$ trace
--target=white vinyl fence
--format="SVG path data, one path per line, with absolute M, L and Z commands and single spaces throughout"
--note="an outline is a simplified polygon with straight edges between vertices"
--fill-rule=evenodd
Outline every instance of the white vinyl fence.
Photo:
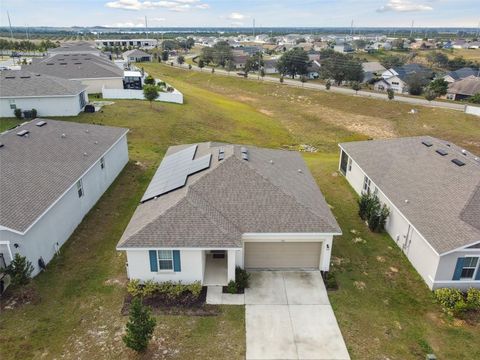
M 143 90 L 125 89 L 110 89 L 104 87 L 102 90 L 102 95 L 104 99 L 134 99 L 145 100 Z M 171 92 L 159 92 L 159 96 L 155 101 L 167 102 L 172 103 L 183 104 L 183 94 L 175 89 Z
M 480 116 L 480 107 L 468 105 L 466 105 L 465 108 L 465 113 L 474 115 L 479 116 Z

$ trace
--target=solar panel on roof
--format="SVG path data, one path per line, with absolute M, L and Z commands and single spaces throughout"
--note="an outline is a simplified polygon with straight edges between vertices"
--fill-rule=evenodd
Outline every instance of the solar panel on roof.
M 458 159 L 455 159 L 451 160 L 451 161 L 458 166 L 464 166 L 465 164 L 464 162 Z
M 442 149 L 437 149 L 436 152 L 442 156 L 444 156 L 448 154 L 448 152 Z
M 206 155 L 194 160 L 197 148 L 197 144 L 170 155 L 166 156 L 162 161 L 140 202 L 144 202 L 151 199 L 181 187 L 184 186 L 187 180 L 188 176 L 205 169 L 210 166 L 211 158 L 211 154 Z

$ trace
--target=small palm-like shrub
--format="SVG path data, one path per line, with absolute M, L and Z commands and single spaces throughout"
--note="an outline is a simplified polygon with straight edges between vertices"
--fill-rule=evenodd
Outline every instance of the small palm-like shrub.
M 236 282 L 232 280 L 228 283 L 226 291 L 231 294 L 236 294 L 238 290 L 238 287 Z

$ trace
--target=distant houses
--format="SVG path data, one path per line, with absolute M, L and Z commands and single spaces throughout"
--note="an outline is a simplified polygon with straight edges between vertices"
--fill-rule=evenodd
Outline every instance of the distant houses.
M 364 77 L 363 82 L 367 83 L 368 82 L 381 76 L 386 70 L 386 68 L 378 62 L 372 61 L 370 62 L 364 62 L 363 61 L 362 66 L 364 73 Z
M 123 55 L 123 59 L 128 63 L 133 62 L 151 62 L 152 60 L 152 55 L 138 49 L 134 49 L 126 51 L 121 55 Z
M 17 252 L 33 264 L 33 277 L 45 268 L 80 223 L 84 217 L 97 202 L 128 162 L 127 129 L 71 122 L 58 121 L 39 118 L 0 134 L 0 161 L 2 172 L 0 179 L 0 257 L 8 265 Z
M 16 109 L 26 112 L 30 112 L 34 108 L 37 116 L 74 116 L 79 114 L 88 102 L 88 98 L 86 90 L 87 86 L 83 85 L 80 81 L 73 81 L 53 76 L 31 72 L 23 70 L 6 70 L 0 72 L 0 79 L 1 83 L 0 92 L 0 117 L 13 117 Z

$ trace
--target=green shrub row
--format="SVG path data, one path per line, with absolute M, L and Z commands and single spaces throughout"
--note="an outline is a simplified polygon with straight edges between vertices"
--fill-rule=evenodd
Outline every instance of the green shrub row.
M 191 284 L 183 284 L 180 282 L 174 282 L 168 281 L 159 283 L 152 280 L 148 280 L 142 284 L 139 280 L 134 279 L 128 282 L 127 289 L 128 293 L 135 297 L 148 297 L 157 294 L 163 294 L 170 298 L 174 299 L 179 297 L 187 292 L 191 293 L 193 296 L 198 297 L 202 290 L 202 284 L 198 281 Z
M 437 302 L 441 305 L 444 311 L 451 315 L 456 316 L 471 310 L 480 310 L 480 289 L 471 288 L 465 293 L 457 289 L 449 288 L 441 288 L 434 291 L 435 298 Z
M 366 221 L 371 231 L 376 232 L 382 232 L 384 229 L 386 221 L 390 213 L 389 208 L 385 204 L 381 204 L 377 196 L 369 193 L 364 193 L 358 201 L 359 209 L 359 215 L 362 220 Z

